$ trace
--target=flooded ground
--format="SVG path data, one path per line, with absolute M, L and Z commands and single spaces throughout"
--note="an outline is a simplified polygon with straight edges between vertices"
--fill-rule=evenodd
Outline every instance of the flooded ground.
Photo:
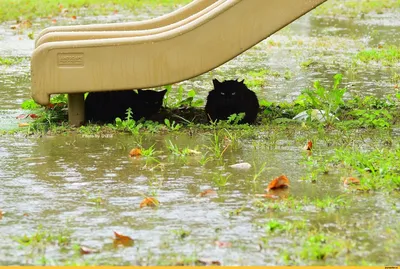
M 238 265 L 399 265 L 400 241 L 400 195 L 398 191 L 358 191 L 344 187 L 341 176 L 350 176 L 357 171 L 329 167 L 329 173 L 319 173 L 315 179 L 313 161 L 302 148 L 308 139 L 315 142 L 313 155 L 322 167 L 322 160 L 333 155 L 335 150 L 350 147 L 364 152 L 376 147 L 399 152 L 399 132 L 388 130 L 322 133 L 305 127 L 274 129 L 270 126 L 259 126 L 253 129 L 222 130 L 199 133 L 195 130 L 189 132 L 134 136 L 130 135 L 96 136 L 71 133 L 58 136 L 28 136 L 21 134 L 0 136 L 0 264 L 80 265 L 84 264 L 147 265 L 211 264 Z M 342 72 L 349 99 L 353 94 L 382 96 L 396 92 L 400 69 L 398 63 L 388 66 L 359 63 L 356 58 L 358 52 L 384 44 L 400 46 L 400 25 L 397 19 L 399 13 L 366 15 L 362 18 L 329 17 L 310 14 L 300 19 L 243 54 L 213 71 L 180 84 L 187 91 L 195 88 L 198 98 L 204 98 L 211 87 L 212 78 L 228 79 L 233 78 L 260 79 L 254 88 L 260 99 L 291 102 L 317 79 L 329 85 L 334 74 Z M 9 66 L 0 64 L 0 130 L 16 129 L 21 102 L 29 98 L 30 78 L 29 58 L 33 48 L 33 41 L 27 35 L 52 24 L 48 19 L 33 22 L 33 28 L 20 33 L 10 29 L 12 22 L 0 25 L 0 57 L 20 57 L 21 61 Z M 59 18 L 58 24 L 129 21 L 163 14 L 166 9 L 128 17 L 121 15 L 79 18 L 75 21 Z M 290 187 L 272 197 L 262 197 L 269 181 L 284 173 L 290 180 Z M 153 145 L 156 151 L 151 157 L 128 157 L 130 149 L 139 146 L 147 149 Z M 135 240 L 132 246 L 115 243 L 113 230 L 128 236 Z M 158 208 L 138 207 L 145 196 L 155 197 L 161 202 Z M 236 170 L 228 165 L 247 161 L 253 166 L 248 170 Z M 171 149 L 171 144 L 180 149 L 189 148 L 201 154 L 181 154 Z M 201 197 L 200 192 L 213 189 L 217 194 Z M 93 249 L 93 253 L 82 254 L 82 246 Z M 390 167 L 400 167 L 398 154 Z M 221 158 L 214 157 L 221 149 L 225 150 Z

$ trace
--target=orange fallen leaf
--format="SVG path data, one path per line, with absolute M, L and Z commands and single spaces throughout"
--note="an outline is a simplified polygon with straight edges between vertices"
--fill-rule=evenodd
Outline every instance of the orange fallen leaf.
M 217 192 L 211 189 L 208 189 L 204 191 L 199 194 L 200 197 L 209 196 L 216 196 L 217 194 Z
M 267 188 L 266 191 L 268 192 L 272 189 L 280 188 L 284 187 L 288 187 L 289 186 L 289 182 L 288 178 L 284 175 L 282 175 L 274 179 L 269 183 Z
M 132 246 L 134 242 L 134 240 L 130 237 L 122 234 L 115 231 L 113 231 L 115 236 L 114 241 L 114 245 Z
M 118 10 L 114 10 L 113 13 L 114 15 L 118 14 Z
M 100 251 L 93 249 L 83 246 L 80 246 L 80 254 L 83 255 L 95 253 L 97 253 Z
M 304 150 L 311 151 L 312 149 L 313 144 L 311 140 L 309 140 L 305 146 L 303 148 Z
M 28 213 L 24 213 L 23 215 L 24 217 L 28 217 L 30 215 Z
M 58 22 L 57 21 L 56 19 L 52 19 L 52 23 L 54 24 Z
M 18 126 L 21 127 L 25 127 L 29 126 L 29 123 L 19 123 Z
M 39 117 L 37 114 L 29 114 L 28 116 L 33 119 L 35 119 Z
M 77 18 L 74 14 L 71 18 L 72 20 L 76 20 Z
M 395 84 L 394 87 L 395 89 L 399 88 L 398 84 Z
M 216 245 L 221 248 L 228 248 L 232 247 L 232 243 L 231 242 L 215 241 L 215 245 Z
M 142 154 L 141 149 L 139 148 L 134 148 L 129 152 L 129 156 L 131 157 L 135 157 L 143 155 Z
M 151 197 L 147 197 L 143 199 L 143 200 L 140 204 L 140 208 L 147 207 L 155 207 L 159 206 L 159 201 L 155 198 Z
M 0 221 L 2 219 L 3 215 L 3 211 L 0 210 Z
M 342 178 L 343 182 L 343 183 L 345 186 L 352 185 L 356 185 L 360 184 L 360 180 L 358 178 L 352 177 L 344 177 L 346 178 Z

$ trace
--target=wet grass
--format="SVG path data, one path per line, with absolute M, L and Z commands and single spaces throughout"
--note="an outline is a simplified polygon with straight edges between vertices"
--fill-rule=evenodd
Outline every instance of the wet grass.
M 330 0 L 320 6 L 314 11 L 316 15 L 322 15 L 345 16 L 354 17 L 359 16 L 364 14 L 373 13 L 381 14 L 385 12 L 398 12 L 400 8 L 400 2 L 397 0 L 368 0 L 361 1 L 355 0 Z
M 21 63 L 26 58 L 20 57 L 0 57 L 0 66 L 2 65 L 7 66 L 16 65 Z
M 381 63 L 384 65 L 390 66 L 396 64 L 400 63 L 400 48 L 396 46 L 387 46 L 382 48 L 374 49 L 368 49 L 361 51 L 355 55 L 355 59 L 360 61 L 364 63 L 368 63 L 375 62 Z
M 0 0 L 0 22 L 9 21 L 16 21 L 33 20 L 37 18 L 43 18 L 68 15 L 69 16 L 79 15 L 82 13 L 86 15 L 103 15 L 112 13 L 119 10 L 133 11 L 145 6 L 153 8 L 162 5 L 167 6 L 171 6 L 189 3 L 189 0 L 154 0 L 150 1 L 130 0 L 117 0 L 105 2 L 97 0 L 64 0 L 60 2 L 55 1 L 27 0 L 14 0 L 11 5 L 9 0 Z

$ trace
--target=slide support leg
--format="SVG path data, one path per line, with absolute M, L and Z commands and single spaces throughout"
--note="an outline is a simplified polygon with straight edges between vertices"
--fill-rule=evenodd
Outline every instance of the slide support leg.
M 80 126 L 84 123 L 85 119 L 84 98 L 84 94 L 82 93 L 75 93 L 73 94 L 68 94 L 68 112 L 69 124 L 72 126 Z

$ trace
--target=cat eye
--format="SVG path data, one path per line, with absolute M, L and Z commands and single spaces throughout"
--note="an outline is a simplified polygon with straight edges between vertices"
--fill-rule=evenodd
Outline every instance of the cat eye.
M 236 93 L 237 92 L 232 92 L 231 96 L 232 95 L 233 97 Z
M 225 95 L 225 93 L 223 92 L 219 93 L 222 95 Z

